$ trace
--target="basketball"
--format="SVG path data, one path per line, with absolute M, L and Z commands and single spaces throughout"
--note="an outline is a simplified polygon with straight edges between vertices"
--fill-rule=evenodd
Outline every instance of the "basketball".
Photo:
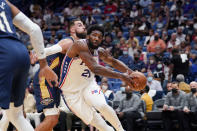
M 140 72 L 134 72 L 131 74 L 130 75 L 132 78 L 133 76 L 134 86 L 130 88 L 134 89 L 132 90 L 138 91 L 143 90 L 145 87 L 147 83 L 147 80 L 144 74 Z

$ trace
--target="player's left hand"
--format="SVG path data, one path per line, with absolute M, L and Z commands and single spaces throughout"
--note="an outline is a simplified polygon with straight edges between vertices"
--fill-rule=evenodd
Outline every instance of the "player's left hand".
M 40 78 L 40 81 L 42 77 L 46 77 L 45 78 L 47 81 L 50 87 L 56 86 L 57 88 L 58 86 L 58 78 L 55 72 L 47 65 L 43 66 L 45 67 L 40 66 L 39 80 Z M 52 82 L 55 82 L 55 85 L 52 84 Z

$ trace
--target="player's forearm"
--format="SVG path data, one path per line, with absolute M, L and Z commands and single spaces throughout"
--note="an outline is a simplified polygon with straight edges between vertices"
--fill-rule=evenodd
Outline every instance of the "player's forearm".
M 56 44 L 52 46 L 44 49 L 46 56 L 52 55 L 57 53 L 62 52 L 62 47 L 58 44 Z
M 125 72 L 124 73 L 128 71 L 133 72 L 133 70 L 132 70 L 122 62 L 116 59 L 114 59 L 111 66 L 121 72 Z
M 91 70 L 91 71 L 97 75 L 99 75 L 111 78 L 121 79 L 122 77 L 122 73 L 116 72 L 106 68 L 100 65 L 99 65 L 95 67 Z
M 46 59 L 41 59 L 39 60 L 40 68 L 41 69 L 48 65 Z

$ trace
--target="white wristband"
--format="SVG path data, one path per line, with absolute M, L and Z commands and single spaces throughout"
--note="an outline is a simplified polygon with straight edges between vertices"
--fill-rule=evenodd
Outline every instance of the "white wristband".
M 46 56 L 47 56 L 58 53 L 62 51 L 62 47 L 58 44 L 56 44 L 52 46 L 44 49 Z

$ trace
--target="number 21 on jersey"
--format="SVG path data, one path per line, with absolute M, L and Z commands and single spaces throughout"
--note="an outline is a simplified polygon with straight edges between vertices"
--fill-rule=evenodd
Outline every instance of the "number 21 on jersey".
M 89 69 L 84 69 L 84 71 L 81 75 L 81 76 L 89 78 L 91 77 L 91 73 Z M 79 64 L 81 65 L 85 64 L 83 61 Z
M 0 30 L 4 32 L 14 33 L 13 32 L 11 29 L 6 16 L 5 13 L 5 11 L 1 11 L 3 12 L 0 12 Z

